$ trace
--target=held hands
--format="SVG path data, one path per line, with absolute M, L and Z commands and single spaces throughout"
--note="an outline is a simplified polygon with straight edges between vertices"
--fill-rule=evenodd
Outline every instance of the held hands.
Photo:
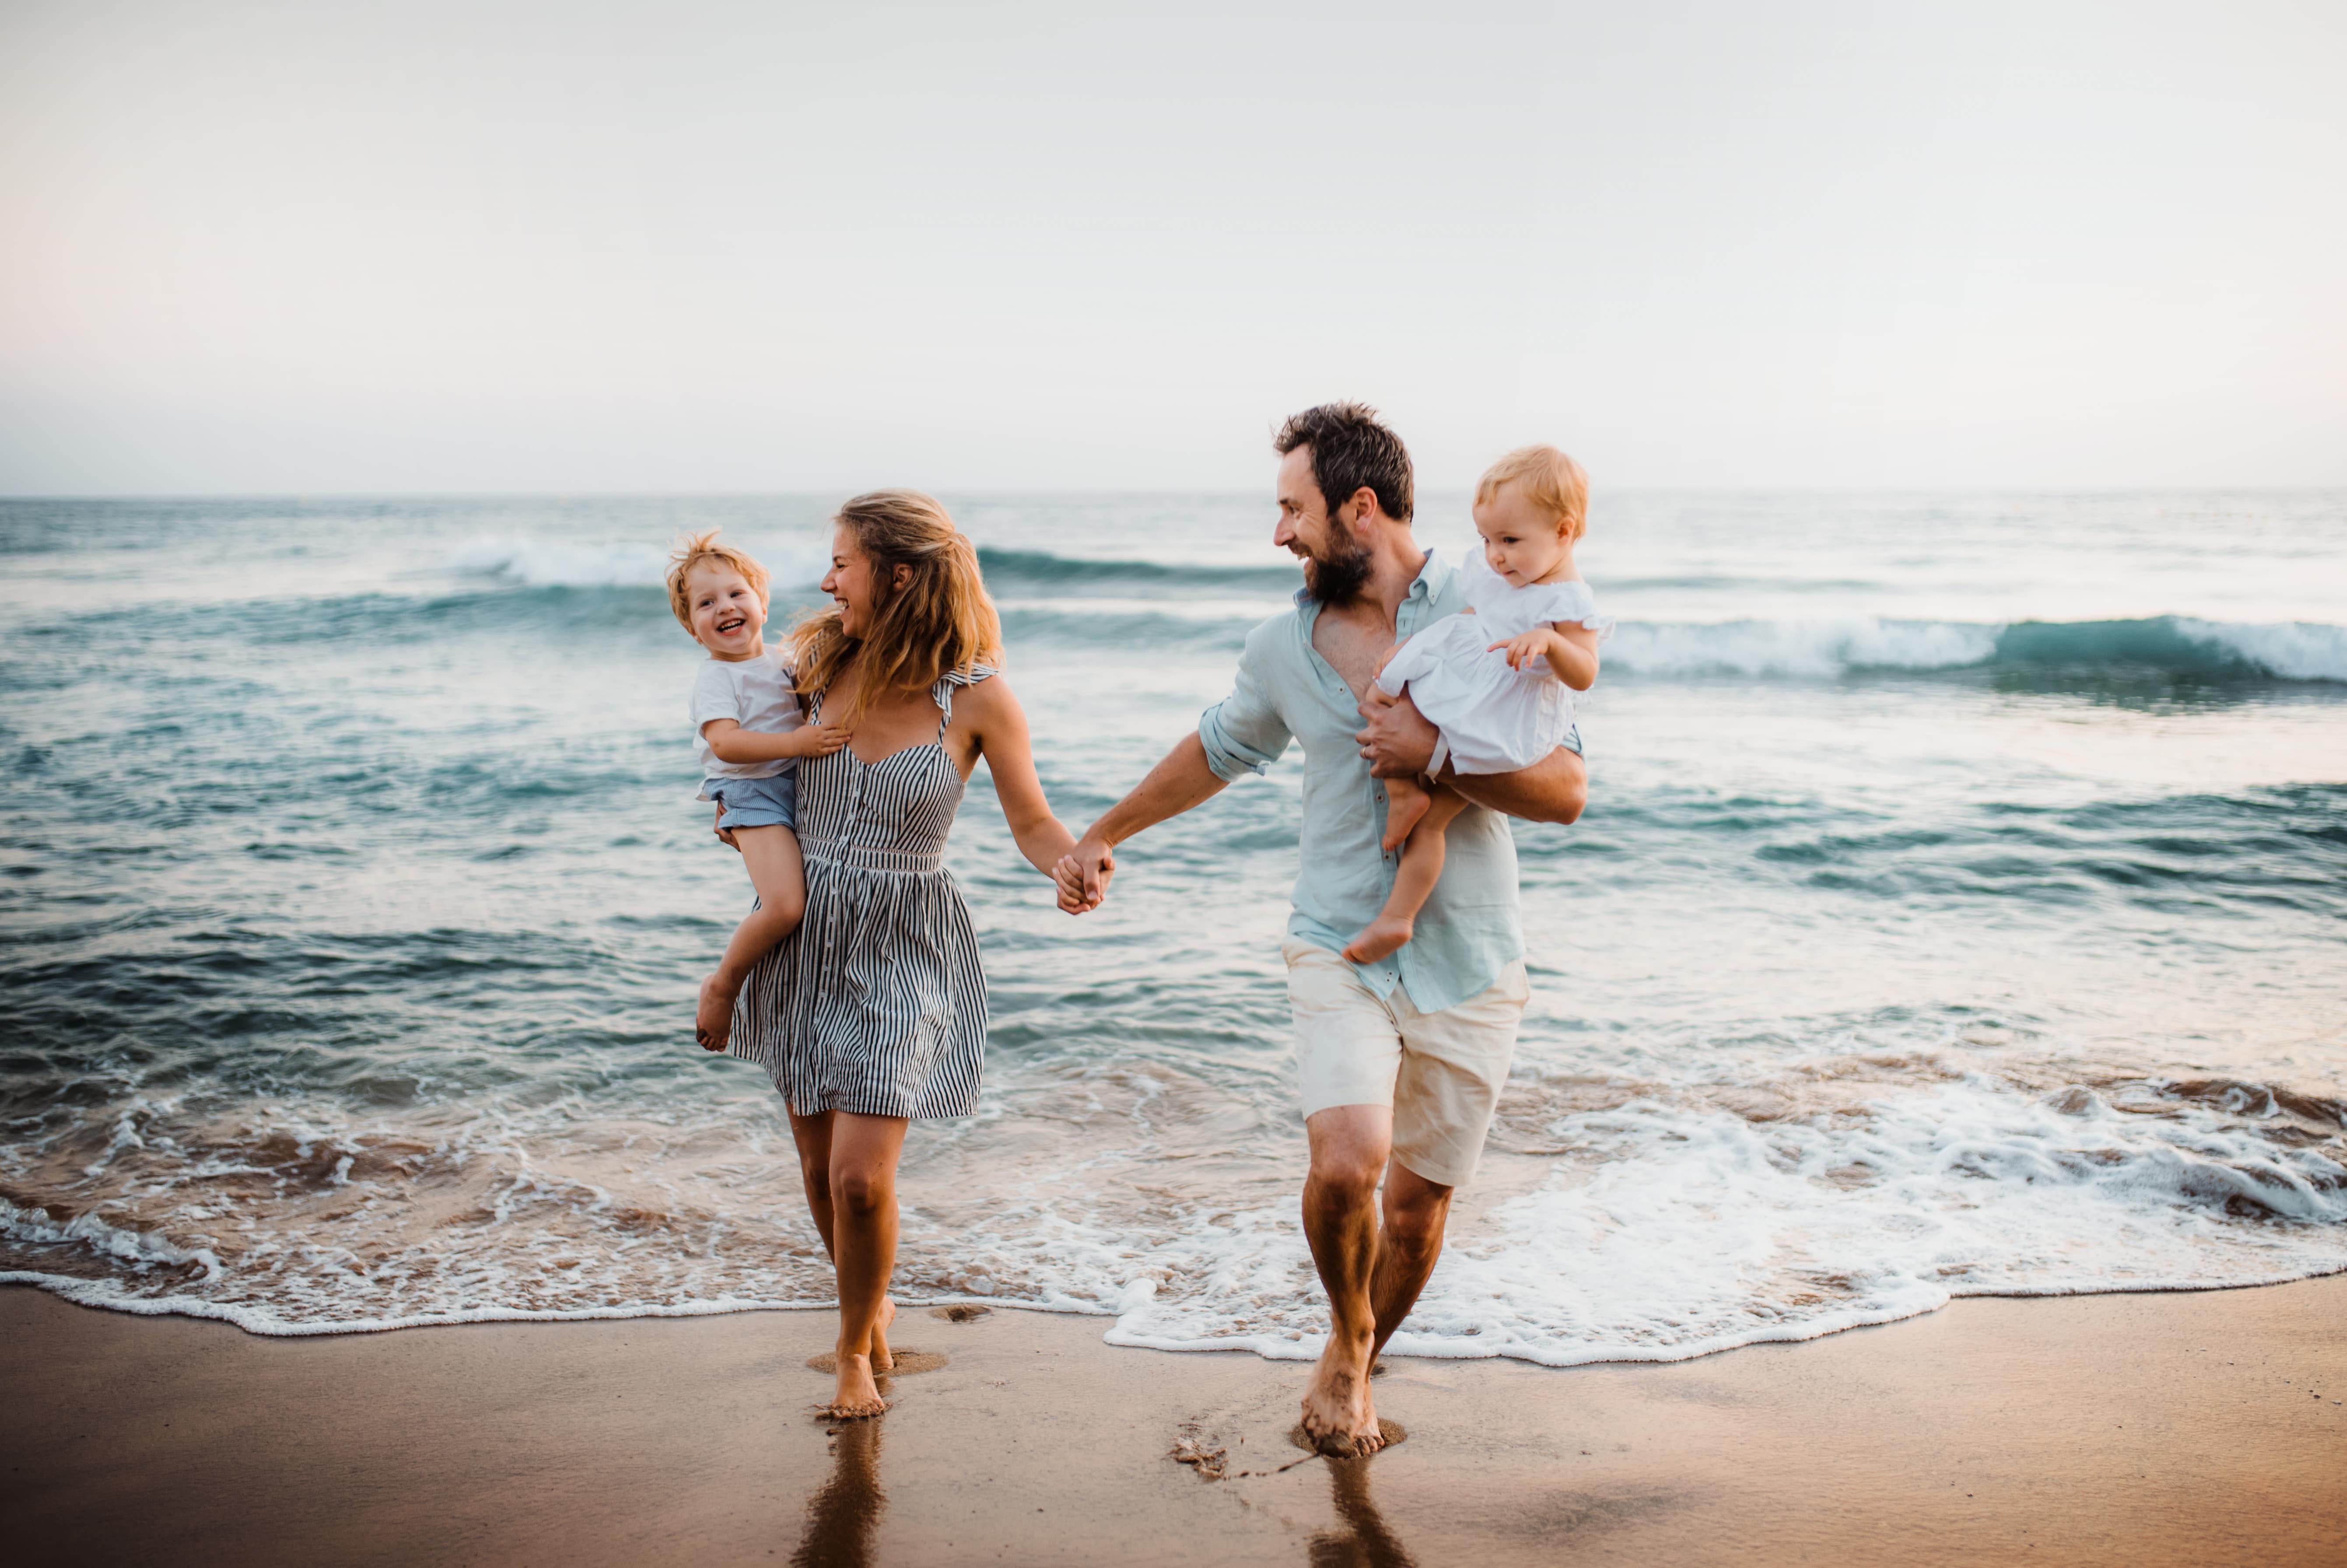
M 1553 629 L 1539 627 L 1511 639 L 1491 644 L 1486 651 L 1504 651 L 1507 663 L 1513 670 L 1521 671 L 1535 663 L 1547 663 L 1552 648 L 1563 641 Z
M 1060 908 L 1072 916 L 1089 912 L 1103 903 L 1115 869 L 1112 852 L 1105 843 L 1087 835 L 1055 865 L 1052 875 L 1058 889 Z

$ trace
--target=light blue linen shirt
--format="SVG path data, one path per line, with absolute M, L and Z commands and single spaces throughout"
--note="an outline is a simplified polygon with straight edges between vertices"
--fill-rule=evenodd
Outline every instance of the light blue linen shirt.
M 1304 749 L 1300 874 L 1293 890 L 1288 934 L 1316 948 L 1339 952 L 1381 908 L 1392 886 L 1399 856 L 1381 849 L 1388 799 L 1353 738 L 1364 723 L 1350 688 L 1311 644 L 1319 605 L 1299 590 L 1296 609 L 1261 623 L 1248 636 L 1230 696 L 1203 714 L 1198 728 L 1211 769 L 1225 781 L 1266 769 L 1295 739 Z M 1414 939 L 1385 960 L 1353 967 L 1365 984 L 1382 999 L 1399 983 L 1420 1011 L 1446 1010 L 1488 989 L 1523 951 L 1516 857 L 1511 830 L 1501 814 L 1470 804 L 1448 829 L 1445 869 L 1416 923 Z M 1462 576 L 1430 550 L 1396 618 L 1401 639 L 1467 606 Z

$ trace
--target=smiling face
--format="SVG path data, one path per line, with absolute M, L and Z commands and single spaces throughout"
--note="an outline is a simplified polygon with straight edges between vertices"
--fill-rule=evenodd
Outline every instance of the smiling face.
M 1473 518 L 1483 541 L 1486 558 L 1492 569 L 1515 588 L 1547 579 L 1561 568 L 1570 576 L 1572 546 L 1558 519 L 1532 502 L 1520 483 L 1503 484 L 1490 500 L 1474 505 Z
M 878 608 L 874 564 L 846 525 L 835 526 L 830 569 L 819 585 L 822 591 L 833 598 L 840 611 L 841 634 L 851 640 L 860 640 L 867 634 Z
M 757 591 L 739 571 L 712 560 L 696 563 L 685 577 L 691 629 L 696 640 L 717 659 L 738 662 L 763 653 L 762 631 L 766 617 L 766 605 Z
M 1310 446 L 1296 447 L 1283 456 L 1277 475 L 1276 495 L 1278 510 L 1273 542 L 1304 560 L 1307 588 L 1314 599 L 1325 604 L 1343 604 L 1358 596 L 1372 573 L 1373 553 L 1340 517 L 1331 519 L 1315 474 Z

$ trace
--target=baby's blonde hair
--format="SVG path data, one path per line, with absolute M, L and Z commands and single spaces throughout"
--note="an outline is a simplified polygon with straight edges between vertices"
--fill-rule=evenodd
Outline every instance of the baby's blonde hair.
M 671 555 L 666 583 L 673 613 L 688 630 L 692 629 L 687 577 L 696 565 L 712 562 L 738 572 L 759 596 L 762 605 L 768 604 L 769 572 L 753 558 L 733 546 L 717 541 L 718 528 L 686 537 Z
M 1495 462 L 1480 478 L 1474 497 L 1477 506 L 1489 505 L 1506 483 L 1522 482 L 1527 498 L 1555 519 L 1560 531 L 1568 540 L 1578 540 L 1585 532 L 1588 493 L 1588 477 L 1579 464 L 1559 449 L 1542 444 L 1514 449 Z

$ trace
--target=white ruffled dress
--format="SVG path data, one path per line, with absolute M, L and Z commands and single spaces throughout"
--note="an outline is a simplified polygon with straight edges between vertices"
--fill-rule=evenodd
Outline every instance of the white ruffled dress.
M 1467 598 L 1476 613 L 1447 616 L 1403 642 L 1377 680 L 1381 689 L 1397 697 L 1407 688 L 1418 710 L 1440 729 L 1442 738 L 1431 771 L 1439 771 L 1446 753 L 1460 774 L 1501 774 L 1530 767 L 1563 743 L 1574 723 L 1574 694 L 1542 659 L 1522 671 L 1510 670 L 1504 653 L 1490 646 L 1545 624 L 1573 622 L 1610 637 L 1614 621 L 1598 614 L 1589 585 L 1577 579 L 1513 588 L 1494 571 L 1478 548 L 1464 564 Z

